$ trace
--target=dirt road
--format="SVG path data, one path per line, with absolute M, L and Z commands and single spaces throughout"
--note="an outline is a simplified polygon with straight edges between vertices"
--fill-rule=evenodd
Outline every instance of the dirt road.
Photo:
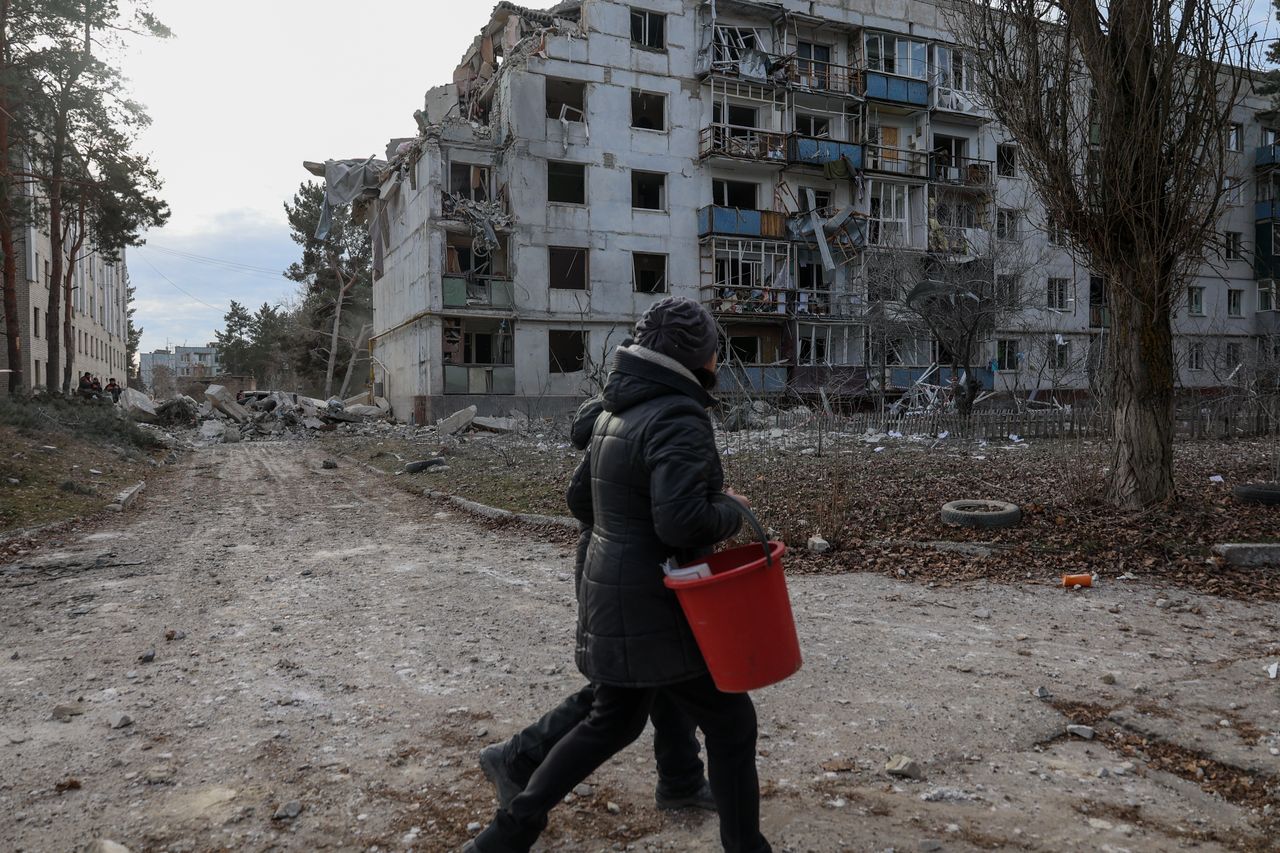
M 491 792 L 474 764 L 479 747 L 505 737 L 580 685 L 572 660 L 570 550 L 516 529 L 490 531 L 349 461 L 323 471 L 318 449 L 285 443 L 218 446 L 192 453 L 113 529 L 82 535 L 0 567 L 0 850 L 78 850 L 103 837 L 139 850 L 454 850 L 493 809 Z M 1280 607 L 1177 594 L 1136 582 L 1073 593 L 994 585 L 935 588 L 869 575 L 793 578 L 791 587 L 807 663 L 795 679 L 757 694 L 765 829 L 778 851 L 1019 849 L 1076 850 L 1266 849 L 1276 836 L 1280 756 L 1280 683 L 1265 672 L 1280 656 Z M 716 850 L 714 820 L 658 814 L 648 735 L 591 779 L 592 791 L 555 811 L 544 850 Z M 882 768 L 894 753 L 913 757 L 925 779 L 890 778 Z M 1097 731 L 1093 741 L 1067 735 L 1064 711 Z

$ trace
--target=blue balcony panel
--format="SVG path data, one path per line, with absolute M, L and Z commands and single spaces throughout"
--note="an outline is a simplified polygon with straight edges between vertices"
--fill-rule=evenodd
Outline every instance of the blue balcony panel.
M 867 72 L 866 96 L 873 99 L 900 103 L 922 107 L 928 107 L 928 82 L 879 72 Z
M 788 159 L 793 163 L 817 165 L 838 161 L 842 157 L 847 158 L 854 169 L 863 169 L 863 147 L 859 144 L 826 139 L 798 136 L 794 136 L 789 140 Z

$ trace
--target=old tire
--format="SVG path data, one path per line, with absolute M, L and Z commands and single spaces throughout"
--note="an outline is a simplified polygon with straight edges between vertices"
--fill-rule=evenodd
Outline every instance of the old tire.
M 1009 527 L 1020 523 L 1022 515 L 1020 508 L 1014 504 L 1002 501 L 974 499 L 965 499 L 948 502 L 942 507 L 941 518 L 944 523 L 971 528 L 994 529 Z
M 1257 483 L 1247 483 L 1238 485 L 1233 488 L 1233 494 L 1236 499 L 1242 502 L 1269 505 L 1280 505 L 1280 482 L 1261 482 Z

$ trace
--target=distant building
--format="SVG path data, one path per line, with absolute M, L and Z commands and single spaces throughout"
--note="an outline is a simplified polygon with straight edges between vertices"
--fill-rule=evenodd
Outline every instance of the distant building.
M 69 341 L 62 341 L 61 322 L 59 339 L 63 348 L 60 365 L 65 367 L 67 352 L 72 352 L 73 390 L 76 376 L 88 372 L 105 382 L 112 377 L 123 385 L 127 377 L 126 350 L 129 277 L 123 251 L 117 263 L 106 262 L 88 240 L 80 251 L 73 273 L 71 336 Z M 41 228 L 34 224 L 18 231 L 16 245 L 19 323 L 25 388 L 45 387 L 48 356 L 46 317 L 51 279 L 51 245 L 46 220 Z M 9 369 L 5 325 L 0 321 L 0 369 Z
M 149 390 L 153 389 L 155 382 L 155 367 L 160 366 L 169 371 L 169 375 L 175 382 L 180 384 L 193 380 L 204 380 L 213 378 L 222 372 L 217 350 L 214 343 L 199 347 L 177 346 L 172 349 L 162 349 L 140 355 L 140 377 Z

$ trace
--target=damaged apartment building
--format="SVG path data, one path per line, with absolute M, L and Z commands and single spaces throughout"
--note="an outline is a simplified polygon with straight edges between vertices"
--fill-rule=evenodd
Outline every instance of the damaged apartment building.
M 890 0 L 836 3 L 645 0 L 582 0 L 539 11 L 500 2 L 447 84 L 428 91 L 415 138 L 394 140 L 359 194 L 375 245 L 373 359 L 376 384 L 400 416 L 426 422 L 473 403 L 484 413 L 565 409 L 599 388 L 609 353 L 649 304 L 671 293 L 700 299 L 722 324 L 725 393 L 794 394 L 857 401 L 878 390 L 901 393 L 950 362 L 947 351 L 903 316 L 900 259 L 943 258 L 1022 294 L 1022 306 L 984 342 L 976 377 L 989 392 L 1031 395 L 1089 388 L 1091 357 L 1108 328 L 1105 283 L 1056 241 L 1028 187 L 1017 146 L 984 109 L 974 89 L 972 58 L 951 43 L 933 3 Z M 1270 252 L 1274 202 L 1249 207 L 1242 184 L 1223 221 L 1226 261 L 1205 272 L 1177 316 L 1181 381 L 1189 389 L 1222 381 L 1210 363 L 1240 361 L 1277 322 L 1271 278 L 1257 278 L 1245 235 Z M 1270 173 L 1261 152 L 1272 152 L 1276 132 L 1244 110 L 1232 141 L 1242 172 Z M 997 270 L 992 245 L 1033 253 L 1030 261 Z

